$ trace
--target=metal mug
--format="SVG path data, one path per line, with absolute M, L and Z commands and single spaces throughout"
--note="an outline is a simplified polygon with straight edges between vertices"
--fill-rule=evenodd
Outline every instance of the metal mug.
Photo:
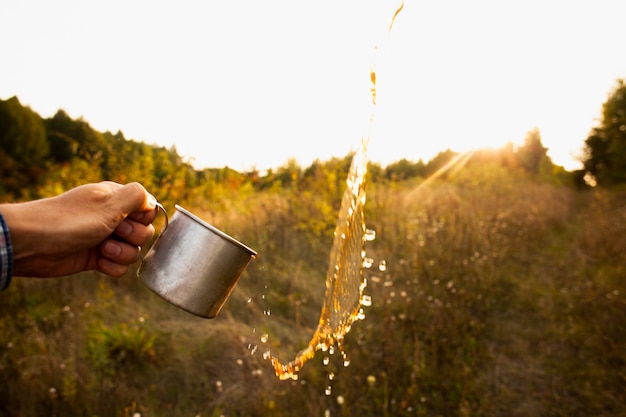
M 173 216 L 169 219 L 163 205 L 156 204 L 165 214 L 166 224 L 143 259 L 137 272 L 144 284 L 167 301 L 188 312 L 204 318 L 214 318 L 219 313 L 249 262 L 257 256 L 256 252 L 178 205 Z

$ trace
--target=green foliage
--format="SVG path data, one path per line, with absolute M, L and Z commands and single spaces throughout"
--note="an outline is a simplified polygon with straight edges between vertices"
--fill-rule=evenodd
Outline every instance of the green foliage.
M 45 128 L 39 116 L 29 108 L 22 106 L 17 97 L 14 97 L 4 101 L 0 100 L 0 193 L 20 194 L 21 189 L 29 186 L 38 181 L 39 177 L 44 171 L 44 163 L 49 151 Z
M 621 78 L 607 100 L 603 105 L 602 118 L 598 127 L 594 128 L 585 142 L 585 154 L 584 165 L 586 172 L 592 175 L 599 185 L 613 185 L 626 183 L 626 86 Z
M 547 149 L 543 146 L 539 129 L 535 128 L 527 133 L 523 145 L 517 150 L 517 154 L 522 166 L 526 171 L 534 174 L 538 174 L 544 162 L 548 162 L 548 165 L 552 165 L 551 164 L 547 155 Z
M 16 96 L 5 101 L 0 101 L 0 140 L 0 147 L 9 155 L 24 166 L 35 165 L 39 165 L 47 156 L 49 149 L 46 137 L 46 132 L 39 116 L 28 107 L 23 107 Z
M 97 369 L 109 370 L 138 365 L 154 356 L 154 347 L 155 335 L 149 335 L 146 329 L 138 323 L 116 323 L 112 326 L 108 326 L 99 321 L 93 321 L 87 329 L 87 355 Z
M 57 166 L 55 170 L 51 171 L 46 176 L 42 184 L 34 188 L 36 197 L 49 197 L 57 195 L 76 186 L 91 182 L 98 182 L 103 179 L 99 170 L 94 170 L 92 165 L 88 162 L 79 158 L 74 158 L 68 163 Z
M 428 170 L 421 158 L 417 163 L 413 163 L 406 159 L 402 159 L 394 163 L 388 165 L 385 170 L 385 174 L 388 180 L 393 181 L 400 181 L 419 176 L 420 177 L 428 177 Z
M 209 168 L 199 171 L 183 160 L 174 147 L 169 149 L 127 139 L 122 132 L 96 132 L 84 119 L 72 119 L 64 110 L 59 110 L 52 118 L 43 120 L 29 108 L 21 106 L 16 97 L 1 103 L 0 114 L 5 141 L 14 145 L 2 147 L 0 155 L 5 161 L 0 168 L 4 171 L 0 192 L 24 198 L 34 198 L 53 195 L 81 183 L 106 179 L 122 183 L 138 180 L 161 201 L 174 201 L 180 204 L 203 205 L 212 216 L 233 208 L 234 196 L 257 191 L 272 190 L 280 192 L 287 189 L 296 195 L 295 202 L 300 202 L 299 197 L 308 192 L 320 205 L 312 219 L 320 219 L 320 223 L 312 227 L 316 236 L 327 234 L 333 221 L 331 208 L 340 201 L 345 179 L 352 155 L 323 162 L 316 161 L 306 169 L 301 168 L 295 160 L 288 161 L 284 166 L 270 170 L 263 177 L 258 172 L 240 173 L 229 168 Z M 541 180 L 564 184 L 572 182 L 570 174 L 552 164 L 541 142 L 539 131 L 535 129 L 528 133 L 524 145 L 515 150 L 512 144 L 496 151 L 476 151 L 470 160 L 477 162 L 493 161 L 512 169 L 520 169 L 538 176 Z M 406 180 L 424 179 L 437 173 L 446 176 L 446 165 L 461 155 L 448 149 L 427 162 L 402 159 L 383 168 L 371 163 L 368 181 L 396 183 Z M 332 201 L 332 206 L 323 206 Z M 22 139 L 11 140 L 14 136 Z
M 96 165 L 100 165 L 100 161 L 108 157 L 108 148 L 105 140 L 101 133 L 96 131 L 85 121 L 81 119 L 76 120 L 72 119 L 64 111 L 59 110 L 52 118 L 46 121 L 46 127 L 49 133 L 50 141 L 53 146 L 52 156 L 56 162 L 66 162 L 75 156 L 79 157 Z
M 372 305 L 365 310 L 365 320 L 355 323 L 344 344 L 351 364 L 345 369 L 338 355 L 319 355 L 304 367 L 297 382 L 278 381 L 262 354 L 267 348 L 287 360 L 306 344 L 315 327 L 322 302 L 330 241 L 321 236 L 319 220 L 307 222 L 307 217 L 332 218 L 337 202 L 331 197 L 341 189 L 340 164 L 320 164 L 298 179 L 302 192 L 281 188 L 245 193 L 242 202 L 236 194 L 222 194 L 224 209 L 215 206 L 205 213 L 202 204 L 188 207 L 196 213 L 211 214 L 261 255 L 250 265 L 219 317 L 211 321 L 195 318 L 168 304 L 138 284 L 132 272 L 118 283 L 87 273 L 59 280 L 41 281 L 17 280 L 4 294 L 0 312 L 0 388 L 7 399 L 0 407 L 3 415 L 209 415 L 311 415 L 372 416 L 433 415 L 606 416 L 626 413 L 621 370 L 626 360 L 622 347 L 626 342 L 622 254 L 626 249 L 626 197 L 616 191 L 574 189 L 545 182 L 480 155 L 480 163 L 469 163 L 434 181 L 370 182 L 366 210 L 367 227 L 377 231 L 377 238 L 365 248 L 380 268 L 365 269 Z M 307 187 L 322 192 L 323 184 L 329 184 L 321 203 Z M 233 178 L 230 174 L 219 171 L 214 183 Z M 262 333 L 270 335 L 266 344 L 261 339 Z

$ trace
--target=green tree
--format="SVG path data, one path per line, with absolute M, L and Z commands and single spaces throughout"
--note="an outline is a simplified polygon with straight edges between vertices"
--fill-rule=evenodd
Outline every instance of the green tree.
M 73 157 L 77 156 L 87 161 L 99 166 L 108 156 L 110 150 L 107 142 L 101 133 L 95 130 L 84 120 L 80 119 L 74 120 L 63 110 L 58 110 L 54 116 L 46 121 L 46 125 L 55 149 L 52 156 L 59 162 L 66 162 Z
M 19 194 L 21 189 L 37 181 L 44 171 L 49 149 L 45 127 L 41 117 L 28 107 L 22 106 L 16 96 L 4 101 L 0 100 L 0 191 L 9 192 Z
M 415 163 L 404 158 L 388 165 L 385 170 L 385 175 L 388 180 L 396 181 L 400 181 L 420 176 L 424 177 L 426 173 L 426 166 L 422 159 Z
M 429 177 L 433 175 L 443 168 L 458 156 L 459 154 L 455 152 L 450 149 L 446 149 L 445 151 L 441 151 L 430 160 L 428 162 L 424 170 L 425 172 L 425 177 Z
M 543 146 L 540 132 L 538 128 L 534 128 L 526 133 L 524 143 L 517 151 L 517 155 L 521 166 L 528 172 L 534 174 L 538 174 L 543 165 L 545 170 L 545 165 L 552 165 L 547 154 L 547 148 Z
M 619 79 L 616 86 L 603 106 L 602 117 L 599 126 L 595 127 L 585 141 L 585 156 L 583 162 L 585 171 L 594 177 L 598 185 L 612 185 L 626 183 L 626 85 L 623 79 Z
M 22 106 L 17 97 L 13 97 L 5 101 L 0 101 L 0 147 L 17 161 L 26 164 L 40 164 L 44 161 L 48 154 L 49 150 L 46 134 L 43 122 L 39 115 L 27 107 Z

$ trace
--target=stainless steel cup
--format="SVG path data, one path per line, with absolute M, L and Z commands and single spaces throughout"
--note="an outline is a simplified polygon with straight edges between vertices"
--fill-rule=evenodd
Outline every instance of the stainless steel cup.
M 257 256 L 256 252 L 178 205 L 172 218 L 168 220 L 166 211 L 159 205 L 166 216 L 166 224 L 154 243 L 144 258 L 137 272 L 145 285 L 169 302 L 188 312 L 201 317 L 214 318 L 220 311 L 250 261 Z

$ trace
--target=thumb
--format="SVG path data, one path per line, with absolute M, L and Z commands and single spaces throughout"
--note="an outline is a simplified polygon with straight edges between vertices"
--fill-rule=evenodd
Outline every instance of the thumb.
M 132 182 L 114 190 L 111 199 L 117 208 L 123 215 L 125 217 L 132 213 L 139 212 L 146 212 L 154 210 L 156 207 L 156 200 L 139 182 Z

